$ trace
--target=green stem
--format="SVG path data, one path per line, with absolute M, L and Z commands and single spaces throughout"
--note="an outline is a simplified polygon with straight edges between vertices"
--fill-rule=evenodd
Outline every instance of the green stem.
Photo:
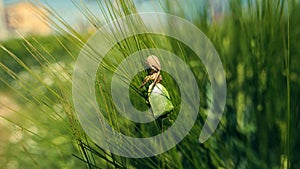
M 291 103 L 290 96 L 290 16 L 289 5 L 288 0 L 287 1 L 288 12 L 287 29 L 287 41 L 285 57 L 286 65 L 286 75 L 287 93 L 287 131 L 286 146 L 287 164 L 287 169 L 290 169 L 290 157 L 290 141 L 291 123 L 291 111 L 290 107 Z

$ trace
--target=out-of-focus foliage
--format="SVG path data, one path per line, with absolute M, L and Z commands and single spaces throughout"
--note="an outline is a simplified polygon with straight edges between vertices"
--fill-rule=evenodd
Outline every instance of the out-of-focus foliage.
M 15 127 L 6 149 L 1 151 L 5 152 L 5 157 L 0 159 L 3 167 L 18 166 L 14 168 L 80 168 L 86 164 L 76 158 L 72 154 L 85 161 L 89 168 L 151 168 L 289 168 L 300 168 L 300 159 L 297 153 L 300 148 L 299 121 L 300 106 L 299 102 L 300 90 L 300 52 L 299 48 L 300 40 L 300 4 L 293 1 L 270 0 L 262 1 L 248 1 L 230 0 L 221 19 L 213 16 L 208 1 L 193 6 L 192 0 L 185 3 L 178 1 L 165 1 L 165 11 L 190 20 L 206 34 L 216 48 L 220 56 L 226 72 L 227 82 L 227 99 L 226 106 L 221 123 L 211 138 L 203 144 L 198 143 L 198 137 L 206 116 L 205 112 L 206 104 L 202 104 L 196 124 L 184 140 L 178 145 L 164 154 L 149 158 L 141 159 L 132 159 L 116 156 L 102 150 L 83 134 L 75 118 L 71 98 L 71 73 L 81 44 L 68 36 L 32 37 L 25 40 L 11 40 L 2 43 L 3 47 L 0 51 L 0 77 L 2 81 L 0 85 L 2 91 L 13 93 L 12 98 L 16 99 L 20 108 L 13 119 L 13 123 Z M 206 98 L 208 80 L 201 64 L 196 58 L 191 50 L 173 39 L 155 35 L 148 35 L 125 41 L 119 43 L 129 53 L 134 51 L 127 50 L 135 47 L 142 43 L 148 47 L 153 45 L 153 41 L 149 41 L 149 36 L 156 42 L 155 46 L 164 47 L 169 45 L 169 49 L 184 59 L 191 67 L 193 71 L 204 72 L 196 76 L 201 93 L 202 100 Z M 139 136 L 146 136 L 153 135 L 152 130 L 156 129 L 154 125 L 150 127 L 143 124 L 134 124 L 118 118 L 112 124 L 124 124 L 128 127 L 118 129 L 128 135 Z M 176 103 L 180 97 L 177 93 L 178 89 L 172 80 L 169 76 L 165 73 L 163 83 Z M 118 2 L 125 16 L 135 11 L 128 1 Z M 134 104 L 138 106 L 143 98 L 134 94 L 135 91 L 130 91 Z M 132 85 L 137 85 L 144 75 L 141 73 L 133 79 Z M 193 9 L 193 16 L 187 15 L 186 9 Z M 100 74 L 98 80 L 109 77 L 107 74 Z M 107 6 L 111 8 L 115 5 L 105 1 Z M 22 60 L 17 62 L 13 55 Z M 111 107 L 107 107 L 112 112 L 116 111 Z M 6 49 L 15 55 L 9 54 Z M 111 52 L 110 57 L 115 55 Z
M 37 69 L 41 69 L 40 68 L 44 62 L 40 62 L 33 57 L 34 52 L 42 52 L 38 55 L 42 55 L 48 62 L 53 63 L 61 61 L 65 62 L 65 64 L 69 64 L 73 59 L 70 57 L 68 55 L 66 48 L 72 51 L 75 56 L 79 51 L 79 49 L 74 48 L 73 44 L 69 42 L 67 37 L 59 36 L 47 36 L 45 37 L 31 37 L 24 39 L 13 39 L 2 42 L 3 47 L 7 50 L 12 52 L 17 57 L 29 67 L 33 67 Z M 17 74 L 25 70 L 16 60 L 14 60 L 8 52 L 2 49 L 0 52 L 0 60 L 2 64 L 10 68 L 14 72 Z M 2 80 L 8 82 L 12 81 L 11 77 L 4 71 L 0 71 L 0 75 Z M 1 90 L 5 85 L 2 83 L 0 83 Z

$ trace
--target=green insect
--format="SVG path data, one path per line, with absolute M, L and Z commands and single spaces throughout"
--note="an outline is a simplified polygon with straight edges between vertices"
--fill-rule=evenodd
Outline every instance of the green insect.
M 160 73 L 161 69 L 161 65 L 157 57 L 153 55 L 150 55 L 146 60 L 146 67 L 148 71 L 148 73 L 140 87 L 141 88 L 144 86 L 151 80 L 152 82 L 148 88 L 147 101 L 150 106 L 150 109 L 155 119 L 160 118 L 162 118 L 168 115 L 174 108 L 173 104 L 172 103 L 168 92 L 166 88 L 161 84 L 162 78 L 161 74 Z

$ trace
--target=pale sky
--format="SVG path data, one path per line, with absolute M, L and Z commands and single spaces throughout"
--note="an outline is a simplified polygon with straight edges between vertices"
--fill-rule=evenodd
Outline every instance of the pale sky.
M 72 2 L 71 0 L 39 0 L 39 2 L 43 2 L 47 7 L 48 5 L 54 9 L 64 20 L 70 24 L 73 24 L 84 20 L 84 16 L 83 15 L 76 7 Z M 161 11 L 163 10 L 158 8 L 160 8 L 159 4 L 154 2 L 158 2 L 159 1 L 146 0 L 148 1 L 134 0 L 138 2 L 136 3 L 138 11 L 141 12 L 148 12 Z M 83 0 L 89 9 L 96 15 L 101 15 L 101 13 L 97 3 L 96 0 Z M 5 5 L 7 5 L 22 1 L 23 0 L 1 0 L 3 1 Z M 74 0 L 77 1 L 83 1 L 81 0 Z M 36 0 L 32 0 L 30 1 L 34 1 Z

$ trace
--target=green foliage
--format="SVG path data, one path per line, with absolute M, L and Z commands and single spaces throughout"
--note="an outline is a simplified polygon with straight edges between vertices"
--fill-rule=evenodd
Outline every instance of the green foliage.
M 70 33 L 66 35 L 43 37 L 31 37 L 24 39 L 6 41 L 0 44 L 0 68 L 1 92 L 11 93 L 11 98 L 15 99 L 21 109 L 17 110 L 15 115 L 11 117 L 3 117 L 13 124 L 12 134 L 5 151 L 5 157 L 0 160 L 4 167 L 15 166 L 22 168 L 80 168 L 85 165 L 89 168 L 266 168 L 300 168 L 300 159 L 297 154 L 300 148 L 299 121 L 300 106 L 299 102 L 300 90 L 300 63 L 298 46 L 300 37 L 300 19 L 298 13 L 300 9 L 300 4 L 293 1 L 270 0 L 262 1 L 250 1 L 230 0 L 223 20 L 214 20 L 210 13 L 209 2 L 204 0 L 202 4 L 194 4 L 190 1 L 184 4 L 179 1 L 166 1 L 165 11 L 190 20 L 206 34 L 216 48 L 220 56 L 226 72 L 227 88 L 227 99 L 225 111 L 219 126 L 211 138 L 203 144 L 198 143 L 198 137 L 207 114 L 206 110 L 210 103 L 209 97 L 210 85 L 205 69 L 193 52 L 184 44 L 174 39 L 160 35 L 148 34 L 131 37 L 119 43 L 104 57 L 103 68 L 98 70 L 96 83 L 98 104 L 105 106 L 104 116 L 116 130 L 133 137 L 148 137 L 162 132 L 155 123 L 143 124 L 136 124 L 121 116 L 113 105 L 109 91 L 111 78 L 118 64 L 130 54 L 139 50 L 156 47 L 170 51 L 182 58 L 191 68 L 198 82 L 201 100 L 199 115 L 193 128 L 180 144 L 163 154 L 149 158 L 133 159 L 117 156 L 103 150 L 92 142 L 83 132 L 76 118 L 72 102 L 72 73 L 77 54 L 89 36 L 81 36 L 69 27 Z M 107 21 L 137 12 L 134 6 L 130 0 L 112 2 L 106 0 L 97 2 Z M 164 78 L 162 83 L 168 91 L 175 109 L 168 121 L 163 122 L 166 128 L 172 125 L 176 118 L 180 105 L 180 96 L 175 80 L 166 73 L 162 72 Z M 139 85 L 147 73 L 139 72 L 130 83 L 130 99 L 134 106 L 141 110 L 146 109 L 146 89 L 138 90 Z M 93 25 L 100 25 L 85 7 L 74 1 Z M 192 16 L 185 10 L 193 8 Z M 140 22 L 136 26 L 143 26 Z

